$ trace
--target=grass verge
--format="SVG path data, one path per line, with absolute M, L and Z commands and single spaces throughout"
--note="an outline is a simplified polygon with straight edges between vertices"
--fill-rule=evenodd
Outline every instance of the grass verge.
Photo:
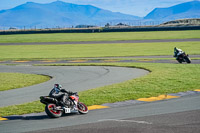
M 160 31 L 140 32 L 120 32 L 100 33 L 69 33 L 41 34 L 25 34 L 5 35 L 0 35 L 0 43 L 14 43 L 33 42 L 64 42 L 83 41 L 104 41 L 123 40 L 143 40 L 162 39 L 181 39 L 196 38 L 200 38 L 199 33 L 200 35 L 200 30 L 189 30 L 187 31 Z
M 13 89 L 20 88 L 33 85 L 36 84 L 38 84 L 49 80 L 50 78 L 51 77 L 41 75 L 31 74 L 14 73 L 0 73 L 0 91 L 3 91 Z
M 90 65 L 94 66 L 97 65 L 118 66 L 125 67 L 142 68 L 151 71 L 151 73 L 143 77 L 112 85 L 106 86 L 85 91 L 79 93 L 81 101 L 88 105 L 92 105 L 96 104 L 99 105 L 105 103 L 111 103 L 120 101 L 131 100 L 141 98 L 146 98 L 156 96 L 163 94 L 175 93 L 190 90 L 199 89 L 200 83 L 199 81 L 200 77 L 200 65 L 196 64 L 165 64 L 155 63 L 157 64 L 151 63 L 107 63 L 101 64 L 83 64 L 86 65 Z M 38 100 L 34 102 L 19 105 L 4 107 L 0 108 L 0 116 L 18 115 L 39 112 L 44 112 L 44 106 Z M 76 65 L 74 64 L 61 64 L 64 65 Z M 75 64 L 78 65 L 84 65 L 82 64 Z M 13 110 L 14 107 L 14 112 Z
M 38 60 L 53 59 L 57 60 L 69 58 L 93 57 L 103 57 L 124 56 L 122 57 L 129 56 L 138 56 L 159 55 L 173 55 L 173 48 L 176 47 L 180 48 L 190 55 L 200 54 L 200 42 L 167 42 L 163 43 L 138 43 L 116 44 L 87 44 L 65 45 L 8 45 L 10 46 L 2 45 L 0 47 L 0 60 Z
M 180 92 L 189 90 L 193 90 L 199 88 L 200 84 L 199 81 L 200 75 L 200 65 L 190 64 L 166 64 L 138 63 L 134 63 L 134 65 L 131 63 L 127 63 L 115 64 L 114 62 L 114 66 L 121 66 L 132 67 L 143 68 L 152 71 L 151 73 L 146 76 L 139 78 L 127 81 L 123 83 L 116 84 L 98 88 L 86 91 L 80 93 L 80 97 L 83 98 L 82 101 L 89 105 L 98 104 L 118 102 L 118 101 L 133 100 L 140 98 L 146 98 L 156 96 L 163 94 L 167 94 Z

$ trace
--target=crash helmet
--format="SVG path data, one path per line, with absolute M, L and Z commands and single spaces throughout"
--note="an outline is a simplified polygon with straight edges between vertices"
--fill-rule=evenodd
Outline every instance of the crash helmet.
M 54 88 L 56 88 L 60 90 L 61 90 L 62 86 L 63 85 L 58 84 L 54 84 Z
M 174 51 L 177 52 L 181 50 L 176 47 L 174 47 Z

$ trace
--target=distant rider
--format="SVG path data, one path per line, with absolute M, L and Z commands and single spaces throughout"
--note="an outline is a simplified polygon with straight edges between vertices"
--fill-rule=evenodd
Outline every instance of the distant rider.
M 180 49 L 175 47 L 174 50 L 174 57 L 176 57 L 176 61 L 182 53 L 185 53 Z

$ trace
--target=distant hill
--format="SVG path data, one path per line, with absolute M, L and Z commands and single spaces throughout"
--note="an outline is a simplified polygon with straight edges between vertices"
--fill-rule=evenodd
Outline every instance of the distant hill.
M 193 18 L 191 19 L 186 19 L 174 20 L 166 22 L 161 24 L 160 26 L 199 26 L 200 24 L 200 18 L 195 18 L 197 19 Z
M 36 27 L 35 26 L 43 28 L 45 27 L 68 26 L 74 26 L 82 24 L 87 25 L 104 25 L 109 22 L 114 22 L 129 21 L 129 22 L 135 20 L 141 19 L 140 17 L 124 14 L 101 9 L 90 5 L 79 5 L 68 3 L 66 3 L 61 1 L 57 1 L 47 4 L 41 4 L 30 2 L 28 2 L 24 4 L 8 10 L 1 10 L 0 13 L 0 27 L 16 27 L 21 28 L 25 27 L 29 28 L 32 26 Z
M 163 21 L 167 21 L 179 19 L 190 18 L 200 18 L 200 1 L 190 1 L 192 2 L 188 2 L 176 5 L 171 7 L 165 8 L 156 8 L 146 16 L 145 15 L 144 19 L 154 20 Z
M 116 25 L 120 23 L 130 25 L 128 24 L 143 25 L 148 25 L 149 21 L 151 26 L 153 20 L 158 24 L 158 22 L 164 22 L 188 18 L 200 18 L 200 1 L 193 1 L 180 4 L 171 7 L 165 8 L 156 8 L 146 16 L 142 18 L 135 16 L 124 14 L 117 12 L 113 12 L 96 7 L 89 5 L 80 5 L 68 3 L 60 1 L 56 1 L 51 3 L 46 4 L 42 4 L 30 2 L 23 4 L 11 9 L 5 10 L 0 10 L 0 30 L 4 28 L 7 29 L 11 27 L 14 29 L 17 28 L 21 29 L 40 28 L 57 28 L 61 27 L 61 28 L 65 27 L 86 26 L 84 27 L 90 26 L 90 27 L 95 25 L 99 26 L 103 26 L 108 23 L 111 25 Z

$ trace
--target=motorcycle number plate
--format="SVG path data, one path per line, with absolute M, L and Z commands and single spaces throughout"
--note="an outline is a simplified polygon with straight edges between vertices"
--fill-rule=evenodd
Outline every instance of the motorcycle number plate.
M 65 108 L 65 113 L 71 113 L 71 109 L 69 108 Z

